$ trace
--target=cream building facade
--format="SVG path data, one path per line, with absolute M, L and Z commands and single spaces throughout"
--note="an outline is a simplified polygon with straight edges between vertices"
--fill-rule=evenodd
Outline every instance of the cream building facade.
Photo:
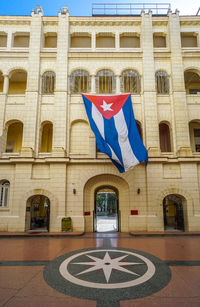
M 164 15 L 155 15 L 150 11 L 142 11 L 138 16 L 107 16 L 71 17 L 67 7 L 63 7 L 55 17 L 44 16 L 40 6 L 28 16 L 0 16 L 0 23 L 0 231 L 22 232 L 45 226 L 47 231 L 60 232 L 63 217 L 71 217 L 73 231 L 95 232 L 96 212 L 96 198 L 99 193 L 112 193 L 116 195 L 118 231 L 124 232 L 135 231 L 166 231 L 170 229 L 193 231 L 200 231 L 200 16 L 179 16 L 178 10 L 173 14 L 170 10 Z M 149 156 L 149 162 L 147 168 L 143 163 L 128 172 L 120 174 L 107 157 L 97 151 L 95 138 L 89 126 L 81 96 L 81 91 L 93 94 L 118 94 L 131 91 L 134 112 L 138 127 Z

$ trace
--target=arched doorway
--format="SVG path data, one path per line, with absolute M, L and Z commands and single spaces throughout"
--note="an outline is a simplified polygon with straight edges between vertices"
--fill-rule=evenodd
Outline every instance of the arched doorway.
M 164 223 L 164 227 L 165 231 L 184 231 L 185 228 L 184 223 L 184 217 L 183 204 L 182 200 L 180 196 L 174 194 L 170 194 L 165 197 L 163 201 L 163 211 Z
M 104 186 L 106 187 L 101 187 L 97 189 L 96 189 L 95 193 L 94 216 L 94 231 L 99 232 L 118 232 L 119 230 L 119 220 L 118 199 L 118 193 L 117 189 L 114 188 L 109 186 Z
M 50 216 L 50 199 L 43 195 L 35 195 L 31 196 L 27 201 L 26 208 L 26 210 L 25 231 L 44 232 L 48 232 L 49 230 Z

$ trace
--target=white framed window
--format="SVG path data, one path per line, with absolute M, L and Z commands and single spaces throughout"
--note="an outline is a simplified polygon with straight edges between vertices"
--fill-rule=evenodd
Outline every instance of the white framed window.
M 9 193 L 10 185 L 9 181 L 3 180 L 5 181 L 0 182 L 0 208 L 4 207 L 8 207 L 9 197 Z

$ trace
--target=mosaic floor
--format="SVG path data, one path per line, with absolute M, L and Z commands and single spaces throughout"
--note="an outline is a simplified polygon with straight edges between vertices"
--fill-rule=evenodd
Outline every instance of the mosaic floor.
M 39 307 L 52 306 L 96 306 L 100 307 L 135 306 L 200 306 L 200 237 L 185 237 L 135 238 L 125 234 L 88 234 L 80 237 L 44 238 L 0 238 L 0 306 L 35 306 Z

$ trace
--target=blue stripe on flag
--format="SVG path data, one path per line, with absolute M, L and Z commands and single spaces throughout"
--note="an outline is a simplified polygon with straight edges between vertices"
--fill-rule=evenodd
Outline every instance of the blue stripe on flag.
M 129 96 L 122 109 L 124 114 L 125 119 L 128 129 L 129 133 L 128 136 L 130 144 L 134 154 L 138 160 L 140 162 L 145 161 L 146 165 L 148 161 L 148 156 L 147 151 L 143 144 L 138 131 L 137 126 L 134 115 L 132 105 L 131 96 Z

